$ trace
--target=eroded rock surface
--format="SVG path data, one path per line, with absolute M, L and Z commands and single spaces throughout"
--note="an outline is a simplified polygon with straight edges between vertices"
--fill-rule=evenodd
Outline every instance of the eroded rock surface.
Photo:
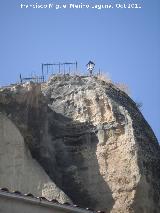
M 1 188 L 5 187 L 12 191 L 19 191 L 23 193 L 32 193 L 36 196 L 45 196 L 48 200 L 56 199 L 62 203 L 66 202 L 71 200 L 64 194 L 64 192 L 59 189 L 48 176 L 43 169 L 31 155 L 30 152 L 25 144 L 22 136 L 16 126 L 5 116 L 0 113 L 0 186 Z
M 160 212 L 160 154 L 159 145 L 153 132 L 134 103 L 125 93 L 121 91 L 112 84 L 97 79 L 96 77 L 74 76 L 64 75 L 66 76 L 54 76 L 45 84 L 40 85 L 36 84 L 20 85 L 0 92 L 0 111 L 6 114 L 16 124 L 24 138 L 25 143 L 29 148 L 33 157 L 38 161 L 51 179 L 73 202 L 84 207 L 90 207 L 96 209 L 101 209 L 113 213 L 152 213 L 156 213 Z

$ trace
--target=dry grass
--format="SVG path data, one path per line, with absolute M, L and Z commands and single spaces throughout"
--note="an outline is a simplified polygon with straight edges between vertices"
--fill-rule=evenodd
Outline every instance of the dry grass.
M 101 73 L 97 75 L 97 78 L 100 80 L 104 81 L 108 83 L 112 83 L 113 84 L 122 91 L 124 92 L 128 95 L 130 95 L 130 91 L 128 86 L 124 83 L 116 83 L 112 81 L 108 73 L 102 73 L 101 71 Z
M 97 78 L 100 80 L 104 81 L 108 83 L 112 83 L 112 81 L 108 73 L 101 73 L 99 74 L 98 74 Z
M 130 91 L 128 85 L 127 85 L 123 83 L 114 83 L 114 85 L 120 89 L 120 90 L 124 92 L 128 95 L 130 95 Z

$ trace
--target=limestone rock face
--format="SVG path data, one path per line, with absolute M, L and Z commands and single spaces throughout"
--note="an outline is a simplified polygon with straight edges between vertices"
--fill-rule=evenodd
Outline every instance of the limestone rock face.
M 52 76 L 46 84 L 39 85 L 35 84 L 25 85 L 20 85 L 15 88 L 12 87 L 6 91 L 2 90 L 0 93 L 0 111 L 8 115 L 20 131 L 24 139 L 26 146 L 30 149 L 32 156 L 39 162 L 50 178 L 56 185 L 60 189 L 75 203 L 85 207 L 90 207 L 96 209 L 101 209 L 113 213 L 160 213 L 160 149 L 156 137 L 134 102 L 127 95 L 112 84 L 99 80 L 95 77 L 65 75 L 65 76 Z
M 30 152 L 25 144 L 22 136 L 16 126 L 4 115 L 0 114 L 0 187 L 2 188 L 6 187 L 11 191 L 19 191 L 23 193 L 32 193 L 36 196 L 45 196 L 48 200 L 56 199 L 62 203 L 66 202 L 71 200 L 65 195 L 65 193 L 58 188 L 48 176 L 43 169 L 37 162 L 37 161 L 32 158 Z

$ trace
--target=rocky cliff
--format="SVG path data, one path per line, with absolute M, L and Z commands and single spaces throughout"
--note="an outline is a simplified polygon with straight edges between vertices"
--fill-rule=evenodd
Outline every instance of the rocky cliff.
M 22 136 L 16 126 L 5 116 L 0 114 L 0 170 L 0 185 L 13 191 L 19 191 L 25 193 L 34 192 L 34 195 L 45 197 L 50 200 L 55 199 L 62 203 L 70 200 L 53 182 L 48 176 L 35 159 L 32 158 L 30 152 L 25 144 Z
M 0 90 L 0 111 L 11 120 L 17 127 L 26 145 L 30 151 L 32 156 L 48 175 L 53 184 L 66 196 L 65 199 L 69 198 L 75 203 L 83 207 L 90 207 L 94 209 L 101 209 L 107 212 L 116 213 L 160 213 L 160 149 L 156 137 L 134 102 L 123 92 L 112 84 L 101 80 L 95 77 L 65 75 L 65 76 L 52 76 L 47 83 L 41 85 L 32 83 L 12 86 Z M 5 183 L 1 177 L 0 183 L 4 188 Z M 0 140 L 3 144 L 2 136 Z M 38 179 L 42 179 L 41 174 Z M 57 193 L 56 189 L 53 193 Z M 24 184 L 29 184 L 24 181 Z

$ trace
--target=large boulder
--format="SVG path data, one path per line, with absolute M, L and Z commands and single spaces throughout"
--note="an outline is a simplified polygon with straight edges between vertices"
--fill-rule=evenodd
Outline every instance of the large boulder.
M 153 132 L 134 102 L 129 96 L 117 88 L 114 84 L 100 80 L 96 77 L 80 76 L 72 76 L 67 75 L 63 76 L 52 76 L 47 83 L 41 85 L 34 84 L 26 88 L 23 84 L 19 86 L 18 90 L 9 89 L 6 96 L 4 91 L 0 91 L 0 111 L 7 114 L 14 123 L 16 124 L 24 138 L 25 143 L 30 150 L 32 155 L 41 165 L 51 179 L 73 202 L 82 206 L 105 210 L 106 212 L 117 213 L 160 213 L 160 150 L 158 142 Z

